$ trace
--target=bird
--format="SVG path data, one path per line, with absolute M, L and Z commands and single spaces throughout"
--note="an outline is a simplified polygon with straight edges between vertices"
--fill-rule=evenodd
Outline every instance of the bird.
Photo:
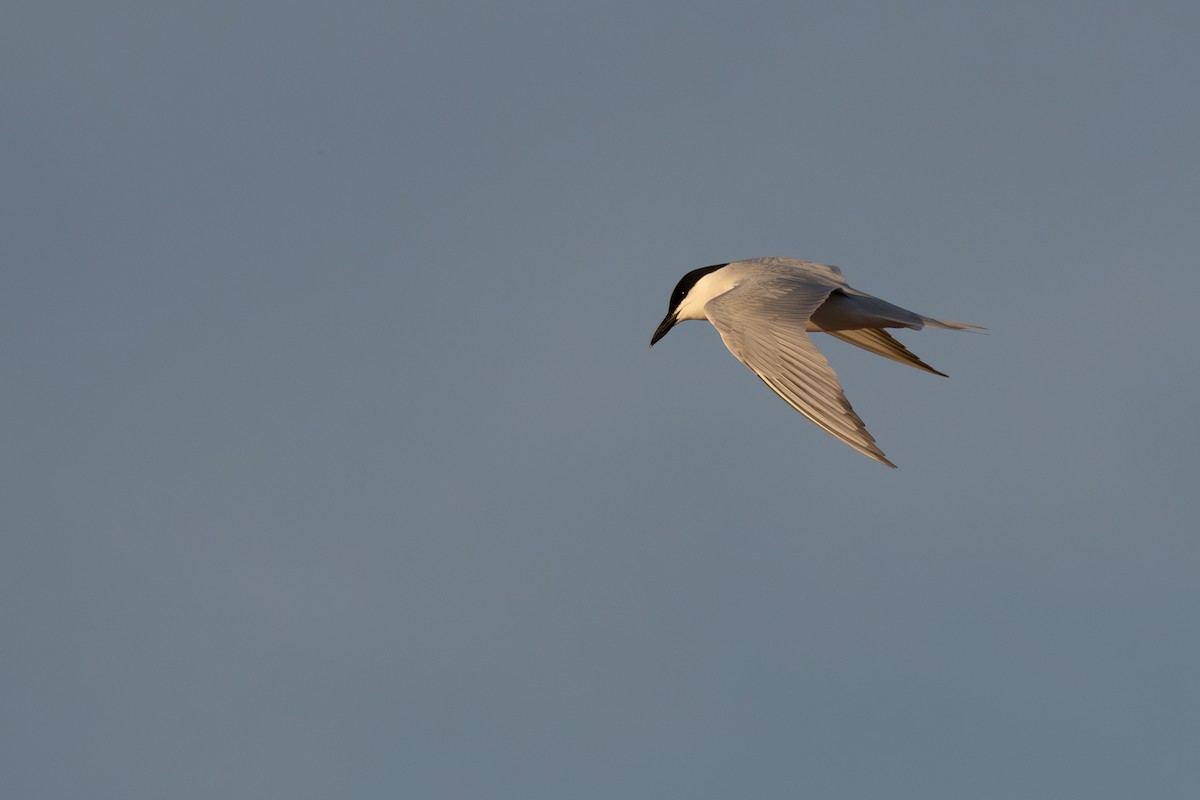
M 981 326 L 926 317 L 850 287 L 838 267 L 786 257 L 765 257 L 716 264 L 690 271 L 680 279 L 670 297 L 668 312 L 650 340 L 651 348 L 679 322 L 687 320 L 707 320 L 718 330 L 728 350 L 792 407 L 828 433 L 855 450 L 893 469 L 897 466 L 887 458 L 847 400 L 834 370 L 808 334 L 822 332 L 875 354 L 939 376 L 949 377 L 921 360 L 887 332 L 886 328 L 934 328 L 969 331 L 987 330 Z

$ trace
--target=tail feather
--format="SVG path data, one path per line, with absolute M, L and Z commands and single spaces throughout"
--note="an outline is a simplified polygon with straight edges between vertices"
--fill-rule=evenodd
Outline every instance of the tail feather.
M 925 326 L 930 327 L 949 330 L 957 330 L 969 332 L 983 331 L 988 330 L 986 327 L 967 323 L 948 321 L 943 321 L 927 317 L 922 317 Z

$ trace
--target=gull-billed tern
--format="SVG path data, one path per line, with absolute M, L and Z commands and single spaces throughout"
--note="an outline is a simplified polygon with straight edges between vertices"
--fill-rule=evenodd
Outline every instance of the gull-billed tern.
M 668 312 L 649 343 L 653 347 L 678 321 L 706 319 L 717 329 L 728 349 L 786 402 L 825 431 L 860 452 L 894 469 L 845 397 L 834 371 L 807 334 L 821 331 L 875 354 L 945 377 L 916 356 L 883 329 L 904 327 L 919 330 L 926 326 L 954 330 L 981 329 L 976 325 L 942 321 L 917 314 L 850 287 L 837 267 L 788 258 L 768 257 L 719 264 L 690 271 L 679 281 L 671 295 Z

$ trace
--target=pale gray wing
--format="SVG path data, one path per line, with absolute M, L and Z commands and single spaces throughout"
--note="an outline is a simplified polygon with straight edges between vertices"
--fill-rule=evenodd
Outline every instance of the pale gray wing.
M 846 399 L 833 369 L 805 332 L 806 325 L 814 310 L 825 300 L 832 288 L 822 282 L 769 278 L 749 280 L 706 304 L 705 313 L 722 337 L 728 349 L 784 400 L 818 426 L 856 450 L 890 467 L 896 467 L 885 456 Z
M 949 377 L 925 363 L 902 344 L 881 328 L 863 328 L 847 330 L 831 330 L 823 332 L 875 354 L 945 377 Z
M 770 270 L 777 269 L 821 283 L 828 283 L 831 287 L 848 288 L 842 272 L 837 266 L 783 257 L 767 257 L 750 260 L 744 263 L 760 265 Z

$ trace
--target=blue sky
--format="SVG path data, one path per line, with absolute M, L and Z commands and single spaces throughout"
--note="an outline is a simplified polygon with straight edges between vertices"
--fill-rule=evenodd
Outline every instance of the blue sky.
M 1194 797 L 1200 789 L 1200 543 L 1196 531 L 1196 358 L 1188 320 L 1198 292 L 1200 9 L 1189 3 L 275 3 L 12 3 L 0 15 L 3 126 L 0 345 L 4 402 L 0 560 L 0 780 L 13 797 L 865 797 L 937 798 Z M 684 323 L 651 351 L 646 346 L 679 276 L 698 266 L 766 254 L 840 264 L 852 285 L 927 315 L 988 325 L 989 337 L 930 331 L 901 336 L 948 381 L 822 340 L 854 406 L 899 470 L 884 469 L 806 423 L 732 358 L 709 325 Z

